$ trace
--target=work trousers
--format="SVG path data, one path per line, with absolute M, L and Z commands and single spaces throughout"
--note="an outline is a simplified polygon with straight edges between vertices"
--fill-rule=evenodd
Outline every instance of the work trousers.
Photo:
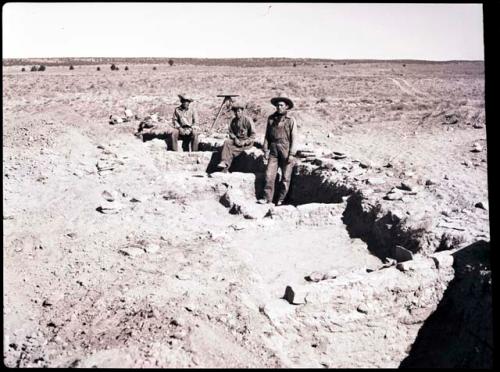
M 278 156 L 271 154 L 269 158 L 266 170 L 266 178 L 264 190 L 264 198 L 270 202 L 273 202 L 274 191 L 278 167 L 281 169 L 281 173 L 282 175 L 281 180 L 279 187 L 278 201 L 282 201 L 285 199 L 288 192 L 291 180 L 292 172 L 295 164 L 295 160 L 290 161 L 280 153 L 278 153 Z
M 182 147 L 184 151 L 190 151 L 190 145 L 191 147 L 191 151 L 198 151 L 198 147 L 199 143 L 198 133 L 195 133 L 193 129 L 190 134 L 186 135 L 180 135 L 179 130 L 174 128 L 170 131 L 171 147 L 172 151 L 178 151 L 178 140 L 181 139 L 182 141 Z
M 227 169 L 231 166 L 233 159 L 238 156 L 244 151 L 251 148 L 254 144 L 250 144 L 245 146 L 237 146 L 235 145 L 233 140 L 231 139 L 226 139 L 223 145 L 221 153 L 221 161 L 227 164 Z

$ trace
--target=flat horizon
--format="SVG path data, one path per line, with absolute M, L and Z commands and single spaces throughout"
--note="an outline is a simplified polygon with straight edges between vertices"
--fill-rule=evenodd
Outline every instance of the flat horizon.
M 110 60 L 117 59 L 128 60 L 151 59 L 162 60 L 160 59 L 185 60 L 271 60 L 275 59 L 282 60 L 298 60 L 321 61 L 408 61 L 431 62 L 484 62 L 484 59 L 458 59 L 440 60 L 426 59 L 404 58 L 388 58 L 384 59 L 372 58 L 334 58 L 312 57 L 174 57 L 170 56 L 162 57 L 151 57 L 147 56 L 135 57 L 118 57 L 96 56 L 90 56 L 88 57 L 26 57 L 2 58 L 3 61 L 14 60 L 34 60 L 39 59 L 56 60 L 61 59 L 74 60 L 97 59 L 105 59 Z

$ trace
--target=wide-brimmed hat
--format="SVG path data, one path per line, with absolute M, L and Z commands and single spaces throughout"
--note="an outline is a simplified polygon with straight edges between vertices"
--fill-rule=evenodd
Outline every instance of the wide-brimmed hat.
M 270 102 L 275 106 L 277 106 L 278 102 L 280 102 L 281 101 L 286 103 L 289 109 L 293 108 L 294 105 L 292 100 L 286 97 L 283 97 L 279 96 L 281 97 L 276 97 L 272 98 Z
M 192 102 L 195 100 L 191 98 L 184 94 L 178 94 L 178 98 L 179 97 L 181 101 L 187 101 Z

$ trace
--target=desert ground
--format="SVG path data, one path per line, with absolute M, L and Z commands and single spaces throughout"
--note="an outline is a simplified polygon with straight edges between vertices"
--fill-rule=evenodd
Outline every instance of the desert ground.
M 178 65 L 132 63 L 113 72 L 107 64 L 94 65 L 48 66 L 45 71 L 29 72 L 30 64 L 3 66 L 3 285 L 4 363 L 10 367 L 313 367 L 489 367 L 493 361 L 486 128 L 484 109 L 484 66 L 483 62 L 420 63 L 324 63 L 258 67 Z M 287 201 L 283 206 L 258 205 L 265 166 L 261 149 L 267 116 L 275 110 L 269 99 L 280 94 L 292 98 L 299 131 L 298 161 Z M 200 118 L 201 146 L 198 152 L 167 152 L 165 141 L 134 136 L 141 119 L 156 112 L 168 126 L 180 93 L 191 95 Z M 257 145 L 236 162 L 230 173 L 212 172 L 232 114 L 224 112 L 211 130 L 221 99 L 218 94 L 238 94 L 257 125 Z M 121 115 L 128 107 L 138 118 L 111 126 L 110 114 Z

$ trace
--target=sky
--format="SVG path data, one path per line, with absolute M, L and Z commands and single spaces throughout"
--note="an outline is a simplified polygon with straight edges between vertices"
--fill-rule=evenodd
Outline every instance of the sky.
M 302 3 L 6 3 L 2 9 L 2 38 L 3 58 L 68 57 L 114 57 L 231 58 L 270 57 L 347 59 L 415 59 L 440 61 L 447 60 L 484 60 L 482 4 L 418 4 Z

